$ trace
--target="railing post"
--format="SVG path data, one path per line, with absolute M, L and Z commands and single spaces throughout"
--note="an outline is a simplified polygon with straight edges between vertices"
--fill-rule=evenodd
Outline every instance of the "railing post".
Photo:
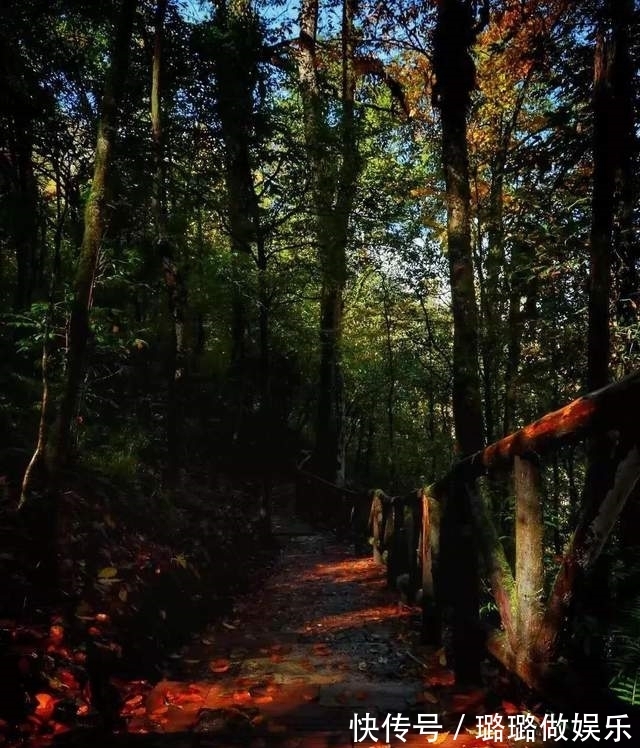
M 390 501 L 390 511 L 385 528 L 384 545 L 387 552 L 387 584 L 390 589 L 397 589 L 397 578 L 408 570 L 408 560 L 406 556 L 406 546 L 404 534 L 404 501 L 399 497 L 392 497 Z
M 534 645 L 542 623 L 542 612 L 541 598 L 544 576 L 542 553 L 543 553 L 543 517 L 540 493 L 540 477 L 537 463 L 533 459 L 516 456 L 514 461 L 515 517 L 515 532 L 516 548 L 515 571 L 516 593 L 515 597 L 516 613 L 515 618 L 517 659 L 527 664 L 534 658 Z
M 371 530 L 373 553 L 373 560 L 379 564 L 383 564 L 382 553 L 382 547 L 384 527 L 384 516 L 383 495 L 382 491 L 376 489 L 371 492 L 371 506 L 369 520 L 369 526 Z
M 411 494 L 411 497 L 405 500 L 405 511 L 404 524 L 406 536 L 406 550 L 408 557 L 409 587 L 410 599 L 415 600 L 416 593 L 420 586 L 420 569 L 419 556 L 420 550 L 421 512 L 421 492 Z
M 441 644 L 441 630 L 442 624 L 441 607 L 438 598 L 437 581 L 439 558 L 440 524 L 440 508 L 438 503 L 430 494 L 428 489 L 422 489 L 420 493 L 421 507 L 421 519 L 420 550 L 422 581 L 422 642 L 436 647 Z

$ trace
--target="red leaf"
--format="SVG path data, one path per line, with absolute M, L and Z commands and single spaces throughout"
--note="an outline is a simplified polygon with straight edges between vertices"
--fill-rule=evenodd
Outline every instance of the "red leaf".
M 230 668 L 230 661 L 225 658 L 221 658 L 211 662 L 210 667 L 211 671 L 215 673 L 223 673 L 227 672 Z
M 37 705 L 35 709 L 35 714 L 42 722 L 48 722 L 52 717 L 56 702 L 52 695 L 45 693 L 36 694 Z

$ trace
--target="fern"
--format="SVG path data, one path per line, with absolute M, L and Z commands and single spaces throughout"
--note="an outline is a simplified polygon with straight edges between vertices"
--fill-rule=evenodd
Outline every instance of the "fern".
M 627 565 L 619 564 L 614 571 L 614 581 L 618 602 L 606 639 L 607 664 L 611 677 L 609 684 L 610 691 L 624 702 L 634 706 L 640 705 L 640 563 L 637 558 Z

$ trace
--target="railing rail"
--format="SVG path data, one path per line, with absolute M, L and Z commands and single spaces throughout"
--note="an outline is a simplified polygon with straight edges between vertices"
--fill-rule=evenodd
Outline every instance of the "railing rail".
M 403 496 L 390 497 L 378 489 L 367 494 L 336 486 L 305 471 L 298 471 L 298 511 L 304 516 L 350 532 L 360 551 L 368 534 L 376 561 L 386 563 L 388 585 L 394 588 L 400 582 L 410 598 L 421 588 L 423 640 L 439 645 L 444 625 L 449 630 L 454 667 L 459 678 L 475 677 L 484 643 L 501 662 L 529 685 L 548 692 L 558 654 L 559 633 L 568 616 L 578 579 L 593 566 L 627 501 L 640 493 L 640 371 L 618 382 L 583 396 L 453 465 L 447 474 L 430 485 Z M 540 593 L 543 586 L 543 509 L 540 468 L 541 457 L 563 445 L 586 438 L 589 445 L 587 477 L 580 518 L 558 563 L 556 577 L 546 597 Z M 509 560 L 477 479 L 498 471 L 511 473 L 515 506 L 515 555 Z M 484 637 L 479 624 L 479 583 L 481 566 L 488 578 L 502 625 Z
M 502 663 L 530 686 L 546 691 L 555 677 L 560 632 L 567 619 L 579 580 L 593 567 L 629 498 L 640 495 L 640 373 L 635 373 L 622 380 L 576 400 L 456 463 L 445 476 L 421 491 L 421 537 L 419 545 L 423 615 L 423 638 L 430 643 L 440 643 L 443 615 L 450 628 L 456 673 L 463 678 L 472 675 L 479 665 L 481 640 Z M 543 554 L 544 526 L 540 468 L 542 455 L 582 439 L 587 439 L 587 476 L 579 518 L 559 562 L 555 578 L 547 595 L 541 593 L 544 583 Z M 495 475 L 497 471 L 510 472 L 515 500 L 515 557 L 509 560 L 490 510 L 476 482 L 483 476 Z M 485 570 L 502 624 L 484 637 L 478 619 L 480 566 Z M 386 542 L 387 554 L 393 554 L 398 546 Z M 399 562 L 387 558 L 396 569 Z

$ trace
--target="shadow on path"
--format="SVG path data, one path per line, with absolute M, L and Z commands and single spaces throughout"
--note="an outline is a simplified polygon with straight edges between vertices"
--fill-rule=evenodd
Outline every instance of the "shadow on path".
M 357 745 L 386 745 L 384 722 L 386 715 L 400 715 L 414 726 L 420 713 L 443 715 L 437 694 L 424 686 L 425 670 L 414 654 L 418 611 L 398 604 L 397 596 L 385 589 L 384 570 L 368 558 L 355 558 L 329 534 L 321 534 L 284 514 L 274 517 L 274 528 L 283 548 L 272 573 L 259 590 L 238 598 L 230 615 L 194 638 L 191 643 L 168 660 L 164 679 L 153 685 L 137 682 L 119 684 L 125 698 L 123 713 L 128 731 L 99 742 L 101 746 L 196 746 L 241 745 L 258 748 L 274 745 L 303 748 L 351 746 L 354 742 L 353 718 L 367 719 L 378 728 Z M 411 729 L 405 736 L 405 743 L 391 736 L 392 744 L 425 745 L 428 738 Z M 442 680 L 434 685 L 450 686 L 451 675 L 442 667 Z M 468 745 L 467 735 L 460 734 L 455 745 Z

